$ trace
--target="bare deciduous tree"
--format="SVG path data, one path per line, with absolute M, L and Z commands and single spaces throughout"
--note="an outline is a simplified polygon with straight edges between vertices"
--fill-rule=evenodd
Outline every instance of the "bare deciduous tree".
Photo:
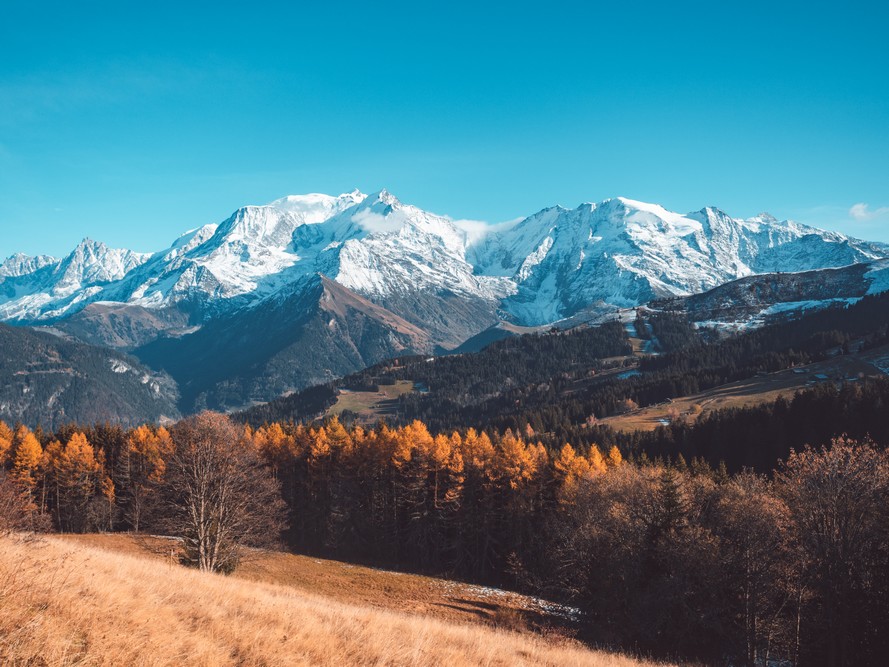
M 165 483 L 168 502 L 167 524 L 172 533 L 183 538 L 183 561 L 206 571 L 230 572 L 238 565 L 244 546 L 273 546 L 279 543 L 284 524 L 284 506 L 278 485 L 252 445 L 226 416 L 217 413 L 205 412 L 178 423 L 171 432 L 176 450 L 169 461 Z
M 881 595 L 886 572 L 889 516 L 886 509 L 889 498 L 889 461 L 886 454 L 870 444 L 840 438 L 820 450 L 807 448 L 800 452 L 793 452 L 776 476 L 779 491 L 786 500 L 794 520 L 804 562 L 808 560 L 810 584 L 818 602 L 820 622 L 813 630 L 823 644 L 819 649 L 821 664 L 838 667 L 856 664 L 877 664 L 854 654 L 874 642 L 879 646 L 881 632 L 870 630 L 875 622 L 874 614 L 886 613 L 885 597 Z
M 31 503 L 23 492 L 15 486 L 4 470 L 0 467 L 0 536 L 6 535 L 13 532 L 26 531 L 43 532 L 49 529 L 48 517 L 38 512 L 36 507 Z

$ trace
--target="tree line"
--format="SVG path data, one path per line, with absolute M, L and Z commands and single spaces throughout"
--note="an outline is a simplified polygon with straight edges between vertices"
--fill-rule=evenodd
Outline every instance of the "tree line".
M 48 520 L 59 531 L 118 530 L 158 531 L 181 536 L 183 563 L 224 572 L 236 567 L 243 545 L 284 543 L 297 551 L 514 587 L 572 604 L 581 609 L 583 637 L 594 644 L 666 657 L 749 665 L 783 661 L 798 665 L 878 664 L 889 648 L 889 456 L 871 443 L 840 439 L 823 448 L 794 451 L 767 477 L 747 471 L 733 475 L 700 459 L 624 457 L 617 447 L 543 445 L 529 426 L 521 432 L 468 429 L 434 434 L 419 420 L 400 427 L 348 428 L 335 419 L 313 425 L 274 423 L 255 428 L 238 425 L 222 415 L 204 413 L 169 428 L 147 426 L 126 430 L 114 426 L 70 427 L 51 433 L 0 426 L 0 507 L 20 507 L 33 528 Z
M 449 431 L 471 425 L 481 429 L 522 430 L 529 423 L 548 446 L 586 437 L 581 430 L 593 421 L 625 412 L 628 405 L 648 406 L 727 383 L 814 362 L 856 348 L 884 345 L 889 339 L 889 293 L 866 297 L 852 306 L 839 305 L 725 339 L 699 335 L 682 312 L 641 313 L 637 329 L 653 332 L 664 354 L 633 359 L 625 328 L 618 321 L 586 329 L 516 337 L 499 341 L 477 353 L 437 357 L 404 357 L 384 362 L 338 381 L 315 387 L 243 412 L 236 418 L 256 426 L 273 421 L 311 421 L 335 404 L 339 387 L 364 390 L 397 380 L 411 380 L 424 390 L 402 394 L 394 404 L 390 423 L 403 425 L 420 419 L 432 430 Z
M 398 380 L 410 380 L 424 390 L 404 397 L 397 407 L 396 419 L 401 425 L 420 419 L 437 428 L 446 420 L 445 430 L 479 422 L 471 418 L 477 406 L 484 405 L 489 418 L 494 411 L 504 409 L 513 412 L 517 401 L 526 400 L 529 391 L 536 388 L 553 397 L 575 380 L 622 363 L 613 359 L 628 355 L 633 351 L 624 328 L 619 322 L 609 322 L 600 326 L 509 337 L 495 342 L 478 352 L 434 357 L 410 355 L 386 361 L 332 382 L 307 389 L 244 411 L 237 418 L 256 426 L 273 421 L 307 421 L 319 416 L 335 403 L 338 388 L 362 391 L 375 390 L 380 384 L 390 384 Z

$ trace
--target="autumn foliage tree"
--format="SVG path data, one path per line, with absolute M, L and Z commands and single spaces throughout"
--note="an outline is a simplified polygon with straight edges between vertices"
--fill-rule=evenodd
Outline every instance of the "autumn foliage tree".
M 110 511 L 100 498 L 103 494 L 110 507 L 113 502 L 113 483 L 105 473 L 104 454 L 100 449 L 98 454 L 82 432 L 75 432 L 65 444 L 54 441 L 46 448 L 46 461 L 47 477 L 53 498 L 52 510 L 60 529 L 64 531 L 80 532 L 87 528 L 100 529 L 110 529 Z
M 15 432 L 12 445 L 12 463 L 11 476 L 14 483 L 26 494 L 28 504 L 33 504 L 39 479 L 39 469 L 42 463 L 43 449 L 40 443 L 33 433 L 25 425 L 20 425 Z
M 5 467 L 12 449 L 14 434 L 11 428 L 4 422 L 0 421 L 0 467 Z
M 160 488 L 166 471 L 167 461 L 173 453 L 173 443 L 169 433 L 164 427 L 154 428 L 143 425 L 131 431 L 127 436 L 126 442 L 118 457 L 116 476 L 121 489 L 118 499 L 118 505 L 124 519 L 134 531 L 139 532 L 145 521 L 156 508 Z

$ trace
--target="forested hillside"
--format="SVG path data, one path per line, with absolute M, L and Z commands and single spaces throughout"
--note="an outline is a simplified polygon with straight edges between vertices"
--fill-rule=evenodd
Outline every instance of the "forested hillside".
M 432 428 L 446 430 L 470 426 L 524 431 L 528 426 L 549 445 L 565 441 L 592 443 L 589 429 L 598 419 L 738 380 L 820 360 L 855 349 L 868 349 L 886 343 L 889 326 L 889 294 L 866 297 L 853 306 L 838 306 L 729 338 L 700 336 L 680 314 L 650 313 L 635 327 L 663 354 L 630 356 L 630 345 L 623 326 L 615 322 L 592 328 L 517 337 L 496 342 L 481 352 L 434 359 L 407 357 L 380 364 L 346 378 L 251 409 L 238 417 L 256 426 L 268 421 L 309 421 L 323 414 L 335 401 L 338 388 L 369 388 L 398 380 L 410 380 L 423 389 L 400 396 L 389 422 L 404 424 L 419 418 Z
M 89 422 L 108 421 L 131 425 L 147 420 L 160 421 L 179 418 L 177 405 L 178 393 L 175 382 L 167 375 L 155 372 L 143 366 L 135 359 L 124 354 L 64 339 L 46 332 L 0 324 L 0 419 L 54 428 L 69 422 Z
M 497 402 L 511 412 L 517 402 L 531 392 L 542 391 L 554 397 L 574 380 L 592 377 L 598 369 L 610 369 L 623 364 L 621 357 L 631 354 L 632 350 L 624 327 L 615 321 L 598 327 L 516 336 L 497 341 L 477 353 L 440 356 L 406 356 L 387 361 L 339 380 L 288 396 L 244 412 L 239 417 L 257 426 L 266 421 L 299 420 L 313 419 L 335 402 L 337 388 L 357 390 L 368 389 L 400 379 L 411 379 L 421 390 L 405 398 L 399 408 L 399 422 L 420 417 L 425 405 L 439 405 L 437 420 L 450 420 L 449 426 L 455 426 L 464 410 L 467 416 L 474 406 Z

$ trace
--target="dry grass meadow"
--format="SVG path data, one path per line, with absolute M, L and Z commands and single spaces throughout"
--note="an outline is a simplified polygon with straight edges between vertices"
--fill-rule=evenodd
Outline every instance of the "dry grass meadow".
M 254 567 L 252 579 L 203 574 L 138 551 L 132 540 L 98 546 L 102 542 L 50 536 L 34 540 L 0 537 L 0 664 L 9 665 L 430 665 L 586 665 L 598 667 L 628 667 L 646 664 L 629 658 L 588 650 L 570 640 L 504 630 L 485 625 L 378 607 L 362 599 L 360 577 L 354 585 L 356 602 L 346 602 L 347 593 L 320 595 L 290 584 L 264 582 L 285 580 Z

